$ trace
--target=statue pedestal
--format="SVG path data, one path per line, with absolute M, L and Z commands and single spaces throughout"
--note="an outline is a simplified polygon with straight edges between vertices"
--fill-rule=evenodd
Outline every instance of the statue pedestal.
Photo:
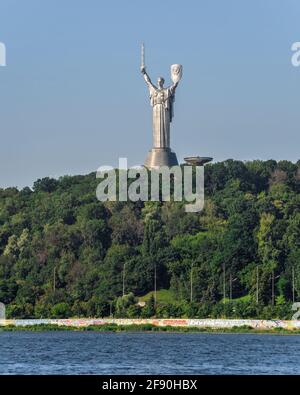
M 148 153 L 144 164 L 146 168 L 153 169 L 158 169 L 159 167 L 166 166 L 170 167 L 178 165 L 178 163 L 176 155 L 170 148 L 152 148 Z

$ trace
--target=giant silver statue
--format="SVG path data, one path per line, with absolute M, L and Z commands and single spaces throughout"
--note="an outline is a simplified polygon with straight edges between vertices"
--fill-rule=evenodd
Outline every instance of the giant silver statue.
M 149 89 L 151 106 L 153 111 L 153 148 L 149 152 L 145 162 L 145 166 L 151 169 L 163 166 L 170 166 L 179 165 L 175 153 L 171 151 L 170 144 L 170 124 L 172 121 L 174 114 L 175 91 L 182 76 L 182 66 L 178 64 L 171 65 L 171 76 L 173 83 L 170 87 L 164 88 L 164 78 L 158 77 L 157 86 L 154 85 L 146 71 L 144 55 L 144 45 L 142 45 L 142 54 L 141 71 Z

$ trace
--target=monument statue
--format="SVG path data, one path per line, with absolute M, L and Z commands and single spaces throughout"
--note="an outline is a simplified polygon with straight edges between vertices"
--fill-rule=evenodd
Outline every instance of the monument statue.
M 174 114 L 175 91 L 182 76 L 182 66 L 178 64 L 171 65 L 171 77 L 173 84 L 165 89 L 164 85 L 165 79 L 160 76 L 157 81 L 157 86 L 154 85 L 146 71 L 144 55 L 145 57 L 144 46 L 142 44 L 142 54 L 141 71 L 149 89 L 150 97 L 150 101 L 153 112 L 152 120 L 153 124 L 153 148 L 149 152 L 145 162 L 145 166 L 151 169 L 163 166 L 170 166 L 178 165 L 176 154 L 170 150 L 170 124 L 172 121 Z

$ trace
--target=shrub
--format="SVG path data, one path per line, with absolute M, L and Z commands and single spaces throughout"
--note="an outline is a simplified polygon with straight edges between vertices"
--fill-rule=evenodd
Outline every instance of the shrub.
M 68 318 L 70 315 L 70 310 L 71 310 L 68 304 L 63 302 L 61 303 L 55 304 L 51 309 L 51 317 L 54 318 Z

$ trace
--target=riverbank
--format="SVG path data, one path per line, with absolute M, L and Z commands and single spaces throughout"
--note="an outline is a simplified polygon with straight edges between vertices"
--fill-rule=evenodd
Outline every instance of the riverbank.
M 271 329 L 256 329 L 248 326 L 244 326 L 227 328 L 198 327 L 166 326 L 157 326 L 149 324 L 127 325 L 108 324 L 100 325 L 93 325 L 80 327 L 76 326 L 67 326 L 51 324 L 40 324 L 36 325 L 19 326 L 13 325 L 0 326 L 0 332 L 30 331 L 32 332 L 55 331 L 81 331 L 108 332 L 118 333 L 123 332 L 162 332 L 185 333 L 198 333 L 235 334 L 270 334 L 293 335 L 300 335 L 300 329 L 284 329 L 279 327 Z
M 122 319 L 104 318 L 102 319 L 48 319 L 0 320 L 0 331 L 63 331 L 67 330 L 76 331 L 120 332 L 154 332 L 209 333 L 261 333 L 300 334 L 300 321 L 262 320 L 245 320 L 223 319 Z

